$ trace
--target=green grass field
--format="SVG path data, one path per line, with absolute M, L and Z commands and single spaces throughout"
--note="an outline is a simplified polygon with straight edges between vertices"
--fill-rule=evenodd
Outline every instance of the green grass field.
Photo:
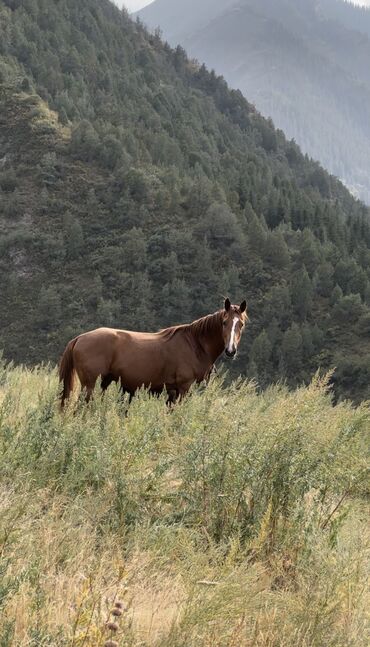
M 109 638 L 121 646 L 201 647 L 364 647 L 368 645 L 367 550 L 369 546 L 366 466 L 369 442 L 370 412 L 367 403 L 355 408 L 346 402 L 333 407 L 325 383 L 316 380 L 308 387 L 292 392 L 278 386 L 258 395 L 252 385 L 241 381 L 225 388 L 218 378 L 205 389 L 197 389 L 184 401 L 169 411 L 164 401 L 140 392 L 129 407 L 114 388 L 87 406 L 76 402 L 62 415 L 58 409 L 56 372 L 46 369 L 1 368 L 0 377 L 0 646 L 49 646 L 102 647 Z M 117 633 L 107 631 L 106 622 L 117 598 L 125 602 Z

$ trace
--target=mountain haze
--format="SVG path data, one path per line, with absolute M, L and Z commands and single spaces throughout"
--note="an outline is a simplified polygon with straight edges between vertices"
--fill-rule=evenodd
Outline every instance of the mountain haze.
M 164 36 L 173 46 L 180 42 L 190 55 L 222 74 L 232 87 L 239 88 L 264 115 L 272 117 L 276 125 L 297 142 L 312 157 L 319 160 L 329 171 L 342 179 L 355 194 L 370 204 L 370 11 L 338 0 L 222 0 L 197 3 L 192 0 L 157 0 L 137 14 L 149 28 L 160 27 Z
M 188 59 L 182 47 L 172 49 L 106 0 L 0 0 L 0 312 L 0 344 L 7 359 L 29 364 L 57 360 L 67 341 L 81 332 L 101 325 L 148 330 L 192 320 L 220 308 L 223 296 L 229 294 L 233 301 L 247 299 L 251 320 L 242 343 L 238 361 L 228 365 L 232 374 L 256 377 L 262 386 L 283 378 L 291 386 L 309 380 L 315 370 L 337 367 L 334 377 L 337 395 L 358 399 L 370 397 L 370 372 L 367 355 L 370 351 L 370 211 L 350 195 L 343 185 L 306 156 L 236 91 L 230 91 L 224 80 Z

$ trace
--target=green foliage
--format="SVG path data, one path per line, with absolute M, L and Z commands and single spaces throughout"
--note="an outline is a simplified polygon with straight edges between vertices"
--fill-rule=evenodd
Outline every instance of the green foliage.
M 339 322 L 344 323 L 348 322 L 352 323 L 357 321 L 362 313 L 364 312 L 364 308 L 359 294 L 342 297 L 335 305 L 333 311 L 334 316 Z
M 356 358 L 370 350 L 369 336 L 365 333 L 370 301 L 370 229 L 368 209 L 351 197 L 341 184 L 306 157 L 250 105 L 239 92 L 230 91 L 222 78 L 189 60 L 181 47 L 173 50 L 106 0 L 0 2 L 1 45 L 0 132 L 3 153 L 0 162 L 0 305 L 2 314 L 0 341 L 7 357 L 28 364 L 57 359 L 69 338 L 102 324 L 137 329 L 154 329 L 196 318 L 220 308 L 223 296 L 229 293 L 233 300 L 247 298 L 251 321 L 230 374 L 257 375 L 262 385 L 287 378 L 292 386 L 308 381 L 317 368 L 339 367 L 334 379 L 337 397 L 353 396 L 357 401 L 370 396 L 370 381 L 354 359 L 351 387 L 347 379 L 348 357 Z

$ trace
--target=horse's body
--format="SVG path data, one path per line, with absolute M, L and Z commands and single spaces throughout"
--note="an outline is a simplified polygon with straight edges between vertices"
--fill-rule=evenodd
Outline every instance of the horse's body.
M 186 393 L 193 382 L 200 382 L 208 377 L 216 360 L 225 348 L 226 327 L 232 328 L 233 342 L 236 337 L 237 320 L 240 322 L 240 332 L 246 318 L 245 308 L 234 306 L 227 300 L 228 310 L 222 310 L 189 324 L 171 327 L 155 333 L 145 333 L 107 328 L 100 328 L 80 335 L 68 343 L 61 360 L 59 378 L 63 382 L 62 407 L 73 389 L 74 373 L 76 372 L 89 401 L 97 380 L 101 376 L 101 385 L 104 391 L 113 381 L 120 383 L 122 390 L 132 395 L 142 386 L 148 388 L 154 393 L 159 393 L 166 389 L 172 401 Z

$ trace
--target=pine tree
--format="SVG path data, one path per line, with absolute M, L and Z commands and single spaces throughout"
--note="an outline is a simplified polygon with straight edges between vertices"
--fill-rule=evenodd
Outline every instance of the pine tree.
M 304 320 L 310 312 L 312 308 L 312 301 L 313 289 L 306 267 L 297 271 L 292 278 L 291 295 L 292 293 L 292 303 L 301 320 Z
M 64 217 L 64 235 L 65 245 L 67 256 L 70 260 L 74 260 L 78 258 L 80 253 L 83 248 L 84 242 L 83 232 L 82 227 L 78 219 L 73 217 L 71 213 L 66 213 Z
M 38 300 L 38 312 L 39 324 L 46 330 L 52 330 L 54 327 L 59 325 L 61 318 L 61 299 L 57 286 L 51 285 L 48 287 L 43 287 L 41 288 Z
M 263 255 L 265 260 L 273 267 L 280 269 L 283 269 L 288 267 L 290 259 L 289 251 L 283 235 L 281 231 L 277 230 L 272 232 L 268 232 L 266 236 Z
M 248 243 L 251 251 L 257 254 L 262 255 L 264 251 L 265 243 L 267 234 L 265 229 L 261 223 L 260 219 L 256 215 L 252 215 L 248 224 L 247 230 L 248 238 Z
M 312 232 L 308 229 L 304 229 L 301 236 L 300 243 L 300 259 L 302 264 L 306 269 L 311 279 L 319 263 L 319 255 L 318 244 L 314 237 Z
M 283 363 L 287 375 L 290 376 L 297 375 L 302 367 L 303 345 L 302 337 L 299 326 L 294 322 L 284 335 L 282 345 L 282 353 Z
M 330 305 L 333 306 L 341 300 L 343 296 L 343 292 L 341 288 L 340 288 L 338 284 L 336 284 L 332 292 L 330 299 Z
M 334 272 L 333 267 L 330 262 L 326 262 L 319 265 L 315 278 L 316 289 L 319 295 L 324 297 L 328 297 L 332 294 L 333 288 L 333 278 Z
M 305 360 L 309 361 L 314 352 L 314 348 L 313 337 L 311 327 L 309 324 L 306 323 L 301 326 L 302 344 L 303 356 Z
M 255 339 L 252 345 L 250 356 L 250 360 L 257 369 L 258 379 L 262 386 L 267 385 L 271 370 L 270 360 L 272 352 L 272 346 L 267 332 L 264 329 Z

